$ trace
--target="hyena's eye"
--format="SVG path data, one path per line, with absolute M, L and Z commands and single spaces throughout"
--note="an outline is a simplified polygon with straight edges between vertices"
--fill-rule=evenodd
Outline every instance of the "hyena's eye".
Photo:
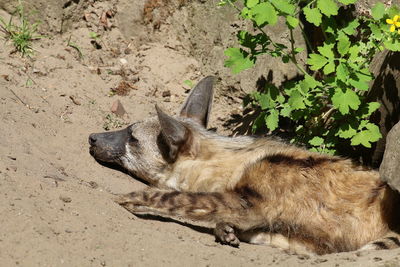
M 138 139 L 131 135 L 130 136 L 128 140 L 129 143 L 134 144 L 138 143 Z

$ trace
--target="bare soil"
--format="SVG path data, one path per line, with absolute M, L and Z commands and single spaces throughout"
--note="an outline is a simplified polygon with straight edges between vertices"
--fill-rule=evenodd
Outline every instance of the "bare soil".
M 190 88 L 183 81 L 190 80 L 194 82 L 211 73 L 201 73 L 201 63 L 189 53 L 176 37 L 170 35 L 167 25 L 154 32 L 152 28 L 143 33 L 156 36 L 143 41 L 128 39 L 123 36 L 111 12 L 107 19 L 114 25 L 102 33 L 99 38 L 91 38 L 92 26 L 103 22 L 92 18 L 101 17 L 102 11 L 114 10 L 111 2 L 97 2 L 88 9 L 88 21 L 81 21 L 67 33 L 50 36 L 34 43 L 35 53 L 31 58 L 22 58 L 9 42 L 1 45 L 0 60 L 0 266 L 267 266 L 400 266 L 400 250 L 367 252 L 359 253 L 354 252 L 317 256 L 290 255 L 276 248 L 242 243 L 239 249 L 215 243 L 211 230 L 204 225 L 153 218 L 136 217 L 111 201 L 112 193 L 125 193 L 144 188 L 142 183 L 119 171 L 99 165 L 88 153 L 87 137 L 90 133 L 123 127 L 129 123 L 155 114 L 154 105 L 158 104 L 171 114 L 178 110 Z M 233 92 L 227 97 L 226 91 L 218 90 L 211 123 L 220 133 L 231 134 L 230 130 L 223 126 L 233 112 L 241 112 L 240 92 Z M 118 99 L 126 112 L 121 118 L 111 112 L 111 108 Z

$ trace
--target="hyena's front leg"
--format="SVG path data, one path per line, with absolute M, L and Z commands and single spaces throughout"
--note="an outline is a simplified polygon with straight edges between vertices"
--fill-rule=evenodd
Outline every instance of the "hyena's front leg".
M 118 196 L 115 201 L 128 210 L 133 213 L 140 214 L 150 214 L 166 216 L 179 216 L 195 220 L 213 222 L 217 224 L 215 231 L 216 238 L 223 243 L 235 246 L 239 246 L 239 239 L 235 236 L 235 231 L 240 232 L 258 226 L 262 224 L 262 220 L 253 210 L 252 205 L 250 205 L 236 194 L 228 192 L 224 193 L 214 192 L 194 192 L 164 191 L 152 189 L 150 190 L 134 192 L 124 195 Z

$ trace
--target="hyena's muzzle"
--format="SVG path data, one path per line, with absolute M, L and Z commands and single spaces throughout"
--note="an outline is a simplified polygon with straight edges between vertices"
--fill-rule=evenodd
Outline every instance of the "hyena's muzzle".
M 90 149 L 90 153 L 96 160 L 104 162 L 113 163 L 117 163 L 120 157 L 124 155 L 126 151 L 126 144 L 130 137 L 129 127 L 122 130 L 109 132 L 97 133 L 90 134 L 89 139 Z

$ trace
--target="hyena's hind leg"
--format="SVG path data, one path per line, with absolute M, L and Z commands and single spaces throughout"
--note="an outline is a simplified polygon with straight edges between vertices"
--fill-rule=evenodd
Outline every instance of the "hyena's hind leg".
M 199 221 L 204 221 L 216 223 L 215 233 L 217 240 L 223 243 L 238 247 L 239 241 L 235 234 L 257 227 L 261 227 L 263 223 L 263 219 L 253 210 L 253 205 L 233 192 L 220 193 L 216 192 L 189 192 L 152 190 L 134 192 L 124 195 L 119 196 L 114 200 L 132 213 L 141 214 L 151 214 L 165 216 L 178 216 Z
M 359 251 L 372 250 L 378 250 L 391 249 L 400 248 L 400 234 L 394 232 L 390 232 L 392 233 L 388 233 L 385 237 L 375 240 L 363 246 L 359 249 Z

